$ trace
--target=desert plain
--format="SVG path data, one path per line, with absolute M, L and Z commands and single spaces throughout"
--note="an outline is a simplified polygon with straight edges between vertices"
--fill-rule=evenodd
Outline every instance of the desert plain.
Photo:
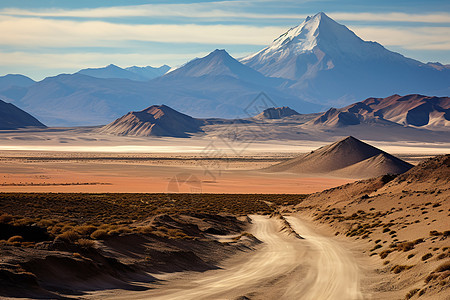
M 13 226 L 17 232 L 31 225 L 46 229 L 41 238 L 30 240 L 25 233 L 20 239 L 8 238 L 2 249 L 2 272 L 8 283 L 0 290 L 3 296 L 15 298 L 138 299 L 359 299 L 401 299 L 420 295 L 421 299 L 448 299 L 448 258 L 450 254 L 448 241 L 449 185 L 449 157 L 444 155 L 450 148 L 450 142 L 414 143 L 375 140 L 366 142 L 399 158 L 415 167 L 403 175 L 368 178 L 324 174 L 272 171 L 272 166 L 319 154 L 336 155 L 350 139 L 352 149 L 358 150 L 359 140 L 344 137 L 328 137 L 323 140 L 231 140 L 207 135 L 187 138 L 153 137 L 130 137 L 101 135 L 90 129 L 58 129 L 3 131 L 0 137 L 0 209 L 4 226 Z M 13 250 L 20 246 L 24 251 L 19 255 Z

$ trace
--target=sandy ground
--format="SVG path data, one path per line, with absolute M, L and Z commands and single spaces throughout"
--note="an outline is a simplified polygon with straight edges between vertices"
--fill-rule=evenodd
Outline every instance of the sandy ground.
M 141 163 L 119 162 L 77 161 L 60 161 L 54 162 L 42 161 L 34 162 L 3 159 L 0 163 L 0 191 L 7 192 L 17 191 L 24 192 L 128 192 L 145 193 L 149 192 L 222 193 L 310 193 L 353 181 L 348 179 L 333 178 L 299 177 L 294 174 L 276 174 L 270 175 L 252 170 L 273 163 L 273 161 L 266 162 L 228 163 L 224 171 L 213 161 L 210 169 L 206 164 L 212 163 L 203 161 L 191 162 L 185 167 L 181 161 L 178 166 L 156 165 Z
M 92 134 L 89 130 L 77 129 L 60 129 L 9 131 L 0 132 L 0 191 L 9 192 L 192 192 L 219 193 L 312 193 L 350 182 L 355 179 L 328 177 L 302 177 L 292 174 L 274 174 L 258 172 L 257 170 L 328 144 L 328 141 L 292 140 L 259 141 L 253 140 L 233 141 L 216 138 L 147 138 L 104 136 Z M 450 143 L 378 142 L 367 141 L 386 151 L 397 155 L 414 164 L 432 155 L 448 152 L 450 148 Z
M 311 229 L 308 223 L 294 215 L 287 218 L 294 230 L 304 238 L 300 239 L 281 231 L 281 223 L 279 219 L 257 216 L 251 216 L 252 222 L 251 233 L 263 242 L 262 246 L 254 252 L 230 259 L 223 264 L 221 269 L 198 273 L 171 274 L 170 276 L 155 274 L 155 277 L 165 280 L 161 285 L 149 285 L 150 290 L 143 292 L 134 292 L 119 290 L 93 292 L 89 298 L 94 299 L 193 299 L 236 299 L 243 296 L 254 299 L 363 299 L 359 285 L 360 270 L 353 253 L 345 249 L 341 243 L 329 237 L 324 236 Z

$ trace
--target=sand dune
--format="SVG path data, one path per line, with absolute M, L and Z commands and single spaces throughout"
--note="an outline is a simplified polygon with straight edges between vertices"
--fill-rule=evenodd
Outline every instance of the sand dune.
M 355 178 L 367 178 L 374 177 L 386 174 L 400 174 L 405 172 L 409 170 L 412 166 L 412 165 L 398 158 L 393 156 L 386 153 L 382 153 L 352 165 L 333 172 L 331 173 L 336 176 Z
M 267 168 L 266 171 L 271 172 L 289 172 L 303 174 L 324 174 L 352 178 L 368 178 L 389 173 L 403 173 L 413 166 L 379 149 L 360 141 L 351 136 L 327 146 L 322 147 L 305 155 L 283 162 Z

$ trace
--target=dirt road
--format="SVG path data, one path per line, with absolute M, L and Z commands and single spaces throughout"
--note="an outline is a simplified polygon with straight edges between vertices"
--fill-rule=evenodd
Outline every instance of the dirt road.
M 361 299 L 362 295 L 359 289 L 359 273 L 357 265 L 353 262 L 352 255 L 331 239 L 318 235 L 313 231 L 301 220 L 293 215 L 286 218 L 296 232 L 305 239 L 299 239 L 280 231 L 281 223 L 279 219 L 262 216 L 251 216 L 253 222 L 251 232 L 264 243 L 258 250 L 232 259 L 224 263 L 221 269 L 198 273 L 180 274 L 147 291 L 135 292 L 119 290 L 96 292 L 89 297 L 95 299 L 168 299 L 172 300 L 181 299 L 234 299 L 244 296 L 250 299 Z

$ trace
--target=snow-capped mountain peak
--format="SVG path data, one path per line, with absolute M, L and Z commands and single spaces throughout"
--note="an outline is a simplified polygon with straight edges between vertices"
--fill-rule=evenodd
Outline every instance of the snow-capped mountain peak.
M 372 61 L 380 59 L 385 62 L 394 61 L 399 61 L 404 64 L 420 65 L 420 62 L 408 59 L 397 53 L 392 52 L 386 49 L 378 43 L 365 41 L 360 38 L 352 31 L 345 26 L 338 23 L 321 12 L 311 17 L 308 17 L 299 25 L 290 29 L 273 41 L 271 45 L 256 53 L 243 58 L 241 62 L 268 76 L 285 78 L 297 80 L 305 76 L 310 78 L 320 70 L 329 70 L 334 69 L 336 65 L 342 62 L 354 62 L 358 64 L 364 61 Z
M 257 53 L 253 54 L 242 59 L 241 62 L 246 63 L 257 57 L 259 61 L 270 59 L 276 60 L 288 57 L 290 55 L 298 55 L 303 53 L 312 52 L 318 47 L 323 51 L 325 50 L 334 51 L 338 50 L 346 52 L 356 52 L 363 42 L 362 40 L 346 27 L 329 18 L 325 13 L 321 12 L 311 17 L 309 16 L 299 25 L 290 29 L 273 41 L 271 45 Z

